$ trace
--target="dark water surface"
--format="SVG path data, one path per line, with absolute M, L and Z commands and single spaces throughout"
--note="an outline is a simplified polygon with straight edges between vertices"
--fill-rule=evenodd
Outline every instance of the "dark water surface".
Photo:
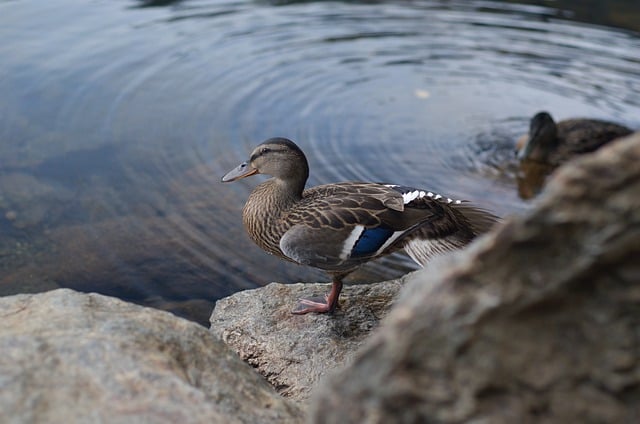
M 312 185 L 343 180 L 370 180 L 412 185 L 477 202 L 504 215 L 521 212 L 530 206 L 517 196 L 512 141 L 527 129 L 529 116 L 544 108 L 559 119 L 578 116 L 612 119 L 638 129 L 640 123 L 640 3 L 615 1 L 518 3 L 475 1 L 316 2 L 213 1 L 0 1 L 0 296 L 63 287 L 103 293 L 171 311 L 204 324 L 216 299 L 236 291 L 276 281 L 291 282 L 324 279 L 323 273 L 282 262 L 265 254 L 248 240 L 241 225 L 240 208 L 260 177 L 222 185 L 219 177 L 243 160 L 254 145 L 271 136 L 286 136 L 297 141 L 310 158 Z M 413 267 L 403 256 L 395 256 L 365 267 L 353 280 L 370 281 L 396 276 Z

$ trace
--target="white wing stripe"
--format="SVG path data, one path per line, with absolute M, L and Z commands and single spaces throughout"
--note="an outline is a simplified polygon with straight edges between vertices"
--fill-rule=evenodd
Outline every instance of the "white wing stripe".
M 356 225 L 348 237 L 344 240 L 343 248 L 340 254 L 340 259 L 345 260 L 349 258 L 354 247 L 356 243 L 359 239 L 361 235 L 365 228 L 365 227 L 361 225 Z
M 396 231 L 389 237 L 381 247 L 377 250 L 375 254 L 376 256 L 380 254 L 389 246 L 401 235 L 406 231 Z

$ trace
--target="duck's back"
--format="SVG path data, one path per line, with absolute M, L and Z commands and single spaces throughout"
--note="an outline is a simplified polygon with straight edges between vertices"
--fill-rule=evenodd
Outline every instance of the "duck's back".
M 564 162 L 574 155 L 592 152 L 604 145 L 618 138 L 631 134 L 632 130 L 621 125 L 605 121 L 590 119 L 571 119 L 560 121 L 557 125 L 558 148 L 553 162 L 558 163 Z
M 313 227 L 330 227 L 336 229 L 352 226 L 357 224 L 366 226 L 380 224 L 380 215 L 391 209 L 400 212 L 404 210 L 404 205 L 402 195 L 381 184 L 369 183 L 351 182 L 347 183 L 337 183 L 322 185 L 310 188 L 303 192 L 303 198 L 289 211 L 288 220 L 295 224 L 304 223 Z
M 404 230 L 426 220 L 434 221 L 445 215 L 450 203 L 455 203 L 456 201 L 424 190 L 394 185 L 360 182 L 347 182 L 322 185 L 311 188 L 304 191 L 302 200 L 292 207 L 288 215 L 288 220 L 295 224 L 303 223 L 313 227 L 330 227 L 335 229 L 350 228 L 356 225 L 362 225 L 366 227 L 376 227 L 382 225 L 396 231 Z

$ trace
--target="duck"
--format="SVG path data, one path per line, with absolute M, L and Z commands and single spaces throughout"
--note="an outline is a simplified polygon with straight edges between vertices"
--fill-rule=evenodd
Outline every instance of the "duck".
M 344 278 L 363 264 L 402 249 L 420 266 L 424 266 L 432 256 L 464 247 L 476 237 L 488 231 L 499 219 L 496 215 L 467 201 L 457 200 L 426 190 L 394 184 L 366 182 L 342 182 L 326 184 L 304 189 L 310 173 L 306 156 L 296 143 L 286 138 L 277 137 L 266 140 L 253 149 L 248 159 L 223 176 L 221 181 L 227 183 L 262 173 L 271 177 L 254 188 L 243 207 L 242 216 L 243 224 L 251 240 L 265 251 L 287 261 L 324 270 L 331 279 L 331 289 L 326 296 L 300 299 L 292 314 L 333 313 L 338 306 Z
M 555 122 L 551 115 L 545 111 L 540 111 L 534 115 L 530 122 L 529 133 L 519 138 L 516 144 L 517 158 L 521 161 L 533 161 L 547 165 L 554 169 L 576 155 L 595 151 L 603 145 L 621 137 L 631 134 L 632 130 L 624 126 L 611 122 L 593 119 L 571 119 Z
M 549 176 L 555 169 L 575 156 L 595 151 L 603 145 L 621 137 L 631 134 L 632 130 L 622 125 L 602 120 L 577 118 L 560 121 L 556 123 L 550 114 L 545 111 L 540 111 L 533 116 L 530 121 L 529 133 L 522 136 L 516 141 L 516 154 L 519 161 L 517 176 L 518 195 L 525 200 L 532 199 L 541 192 Z

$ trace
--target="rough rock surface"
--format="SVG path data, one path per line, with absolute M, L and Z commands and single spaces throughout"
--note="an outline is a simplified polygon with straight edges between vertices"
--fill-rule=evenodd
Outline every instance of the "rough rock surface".
M 66 288 L 36 295 L 22 295 L 0 298 L 0 423 L 46 422 L 57 423 L 91 422 L 134 423 L 298 423 L 303 421 L 302 413 L 297 406 L 282 398 L 256 373 L 203 327 L 167 313 L 126 303 L 117 299 L 94 294 L 79 294 Z
M 311 414 L 314 423 L 457 422 L 530 423 L 629 423 L 640 420 L 640 133 L 610 145 L 559 170 L 540 197 L 534 209 L 522 217 L 512 219 L 467 249 L 438 263 L 440 272 L 416 274 L 383 324 L 357 355 L 351 366 L 328 379 L 314 398 Z
M 389 309 L 402 284 L 402 279 L 364 285 L 346 285 L 340 298 L 340 308 L 332 315 L 309 314 L 305 315 L 292 315 L 291 311 L 299 298 L 311 295 L 321 295 L 329 290 L 330 284 L 281 284 L 273 283 L 263 288 L 240 292 L 218 301 L 211 318 L 211 331 L 219 336 L 246 361 L 257 369 L 282 395 L 295 400 L 305 400 L 325 373 L 347 363 Z

